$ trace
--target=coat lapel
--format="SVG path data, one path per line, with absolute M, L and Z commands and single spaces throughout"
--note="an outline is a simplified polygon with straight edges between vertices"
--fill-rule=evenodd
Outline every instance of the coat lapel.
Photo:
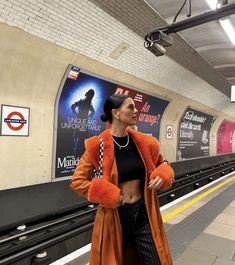
M 148 171 L 149 172 L 153 172 L 151 171 L 155 169 L 155 164 L 157 164 L 153 162 L 158 160 L 157 159 L 159 152 L 159 145 L 157 141 L 154 141 L 150 136 L 149 138 L 146 134 L 139 132 L 134 131 L 136 130 L 128 129 L 127 131 L 131 136 L 137 147 L 137 148 L 139 151 L 140 152 L 145 164 Z
M 104 151 L 103 168 L 103 177 L 108 180 L 110 179 L 111 170 L 114 162 L 114 145 L 110 129 L 107 129 L 102 133 L 98 136 L 103 139 L 104 145 Z

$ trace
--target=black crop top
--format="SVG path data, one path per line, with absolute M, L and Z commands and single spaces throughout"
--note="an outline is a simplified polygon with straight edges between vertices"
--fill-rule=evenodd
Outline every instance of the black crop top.
M 130 180 L 139 179 L 143 181 L 145 177 L 145 168 L 144 164 L 135 144 L 129 134 L 129 143 L 127 146 L 120 149 L 118 145 L 114 142 L 115 155 L 117 164 L 118 173 L 119 179 L 119 183 L 122 183 Z M 128 140 L 127 136 L 123 137 L 119 137 L 113 136 L 114 140 L 119 144 L 122 146 L 126 145 Z

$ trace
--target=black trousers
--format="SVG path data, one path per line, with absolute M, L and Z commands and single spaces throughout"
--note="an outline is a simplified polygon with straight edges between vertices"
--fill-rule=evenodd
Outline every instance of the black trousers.
M 131 244 L 137 252 L 138 256 L 143 258 L 144 265 L 161 265 L 159 258 L 152 236 L 148 218 L 146 209 L 143 197 L 142 199 L 132 204 L 125 204 L 122 206 L 118 207 L 119 215 L 122 228 L 123 252 L 124 253 L 129 245 Z

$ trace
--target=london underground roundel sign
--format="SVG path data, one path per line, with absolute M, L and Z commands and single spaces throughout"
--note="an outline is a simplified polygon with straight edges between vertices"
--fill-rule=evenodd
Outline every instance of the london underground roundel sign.
M 24 125 L 27 121 L 25 120 L 23 115 L 21 115 L 23 114 L 17 111 L 14 111 L 10 113 L 9 114 L 4 120 L 4 122 L 6 122 L 8 127 L 12 130 L 17 131 L 22 129 Z
M 7 135 L 28 136 L 29 126 L 29 108 L 19 107 L 14 106 L 2 105 L 1 112 L 1 135 Z

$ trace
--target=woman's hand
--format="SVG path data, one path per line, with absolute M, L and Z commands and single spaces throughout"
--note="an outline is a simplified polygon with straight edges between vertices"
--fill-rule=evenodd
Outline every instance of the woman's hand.
M 163 186 L 164 182 L 164 180 L 158 176 L 157 177 L 149 181 L 148 188 L 148 189 L 152 190 L 155 189 L 159 189 Z
M 124 203 L 124 197 L 121 195 L 120 194 L 119 200 L 117 202 L 117 207 L 124 205 L 125 201 Z

